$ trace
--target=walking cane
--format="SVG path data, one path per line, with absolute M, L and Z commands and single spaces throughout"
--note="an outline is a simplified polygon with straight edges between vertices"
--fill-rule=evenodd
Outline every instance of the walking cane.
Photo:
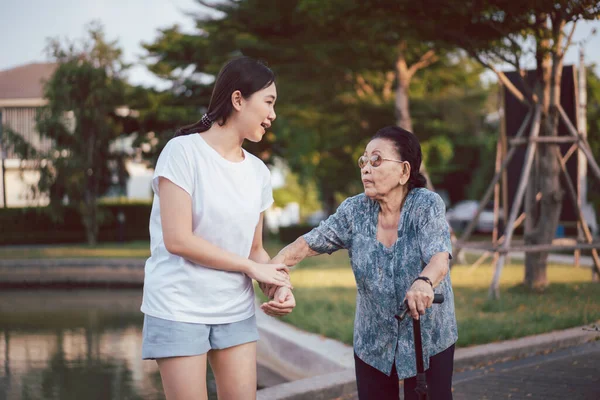
M 413 332 L 415 347 L 416 365 L 417 371 L 415 392 L 416 392 L 419 400 L 428 400 L 428 390 L 425 371 L 424 372 L 422 341 L 420 319 L 418 320 L 413 319 Z M 400 315 L 395 315 L 395 318 L 400 321 L 406 316 L 409 310 L 407 303 L 405 300 L 403 311 Z M 444 303 L 444 298 L 443 294 L 434 294 L 433 304 Z

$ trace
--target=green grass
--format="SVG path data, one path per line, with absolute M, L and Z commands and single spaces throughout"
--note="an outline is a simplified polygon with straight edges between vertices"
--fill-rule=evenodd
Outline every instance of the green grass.
M 540 294 L 527 292 L 520 284 L 523 278 L 523 265 L 515 263 L 505 266 L 501 279 L 501 298 L 496 301 L 488 299 L 488 289 L 494 270 L 489 263 L 473 270 L 468 266 L 458 265 L 453 267 L 451 275 L 455 297 L 455 304 L 459 330 L 458 346 L 462 347 L 515 338 L 588 324 L 600 320 L 600 303 L 598 295 L 599 284 L 590 282 L 591 273 L 590 269 L 559 265 L 548 265 L 548 277 L 551 284 L 545 292 Z M 351 345 L 356 295 L 355 283 L 346 252 L 338 252 L 330 256 L 323 255 L 305 260 L 292 271 L 292 279 L 297 305 L 294 311 L 282 320 L 302 329 L 336 339 Z
M 27 259 L 70 258 L 147 258 L 150 254 L 150 246 L 148 241 L 136 241 L 124 243 L 101 243 L 96 246 L 92 247 L 85 244 L 59 245 L 37 246 L 14 246 L 0 247 L 0 259 Z
M 551 284 L 543 294 L 529 293 L 520 286 L 523 278 L 523 264 L 513 263 L 504 268 L 501 281 L 501 299 L 496 301 L 488 300 L 488 288 L 494 271 L 491 265 L 485 264 L 474 270 L 468 266 L 455 265 L 451 271 L 459 330 L 458 346 L 467 346 L 514 338 L 592 323 L 600 320 L 599 284 L 590 282 L 591 272 L 588 268 L 575 268 L 571 266 L 552 265 L 548 266 L 548 277 Z M 341 251 L 330 255 L 323 255 L 306 259 L 291 271 L 297 305 L 294 312 L 282 319 L 300 328 L 351 344 L 355 309 L 356 287 L 346 251 Z M 144 241 L 121 244 L 117 243 L 101 244 L 97 246 L 74 245 L 18 247 L 0 247 L 0 259 L 29 258 L 76 258 L 95 257 L 108 258 L 135 257 L 144 258 L 149 256 L 149 243 Z M 274 255 L 281 247 L 280 243 L 270 241 L 265 244 L 269 254 Z M 468 256 L 466 261 L 473 262 L 477 257 Z

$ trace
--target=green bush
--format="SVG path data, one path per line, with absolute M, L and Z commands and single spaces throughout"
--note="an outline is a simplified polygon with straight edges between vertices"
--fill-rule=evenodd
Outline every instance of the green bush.
M 0 209 L 0 245 L 37 244 L 85 243 L 86 239 L 85 232 L 80 216 L 76 209 L 68 206 L 64 211 L 63 217 L 59 222 L 53 219 L 48 208 L 44 207 L 37 208 L 8 208 Z M 141 240 L 149 240 L 149 220 L 151 208 L 151 204 L 129 204 L 105 204 L 99 206 L 100 224 L 98 238 L 98 242 L 107 242 Z M 117 216 L 121 210 L 124 214 L 125 220 L 121 227 Z

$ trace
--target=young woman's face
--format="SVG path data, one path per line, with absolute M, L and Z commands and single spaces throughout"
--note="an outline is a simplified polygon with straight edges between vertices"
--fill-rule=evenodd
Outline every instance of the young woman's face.
M 243 105 L 238 116 L 238 121 L 240 129 L 243 134 L 244 138 L 254 142 L 259 142 L 270 127 L 272 123 L 276 118 L 276 114 L 274 108 L 277 97 L 276 85 L 274 83 L 266 88 L 252 94 L 249 98 L 244 100 Z

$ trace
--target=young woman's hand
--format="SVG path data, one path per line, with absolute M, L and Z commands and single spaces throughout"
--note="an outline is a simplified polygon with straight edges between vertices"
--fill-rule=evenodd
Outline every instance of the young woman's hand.
M 276 291 L 280 286 L 275 284 L 269 284 L 259 283 L 259 286 L 264 294 L 266 296 L 270 299 L 273 299 Z M 280 264 L 284 263 L 285 257 L 284 257 L 280 254 L 279 254 L 269 261 L 269 264 Z
M 252 262 L 247 273 L 249 277 L 261 283 L 271 285 L 284 286 L 291 289 L 292 287 L 289 276 L 289 267 L 283 264 L 263 264 Z

